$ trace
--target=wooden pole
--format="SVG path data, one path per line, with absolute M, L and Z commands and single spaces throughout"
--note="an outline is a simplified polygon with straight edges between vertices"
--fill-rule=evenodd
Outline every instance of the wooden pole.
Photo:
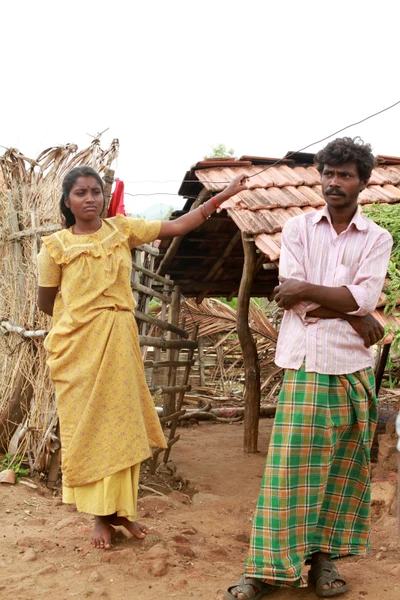
M 105 182 L 104 189 L 105 205 L 103 213 L 101 216 L 104 218 L 108 215 L 107 214 L 111 199 L 111 193 L 112 187 L 114 180 L 115 171 L 106 167 L 103 178 Z
M 256 346 L 250 330 L 248 317 L 250 297 L 250 293 L 252 286 L 256 267 L 257 257 L 255 243 L 252 241 L 245 241 L 246 234 L 242 234 L 242 239 L 244 255 L 244 264 L 238 296 L 237 311 L 237 331 L 243 354 L 245 373 L 245 393 L 244 397 L 245 403 L 244 432 L 244 452 L 253 453 L 257 452 L 258 432 L 260 405 L 260 369 Z
M 380 393 L 379 392 L 389 354 L 391 343 L 387 344 L 384 344 L 381 353 L 380 359 L 377 366 L 375 376 L 375 386 L 376 394 Z
M 180 302 L 180 290 L 179 286 L 174 286 L 171 299 L 171 303 L 169 307 L 169 316 L 168 320 L 171 325 L 177 327 L 179 322 Z M 164 399 L 164 415 L 167 416 L 175 411 L 175 392 L 165 394 Z M 176 380 L 176 367 L 171 365 L 168 380 L 168 387 L 174 387 Z M 177 361 L 179 356 L 179 350 L 169 347 L 167 354 L 167 360 L 172 361 Z M 172 331 L 170 334 L 170 341 L 177 337 Z
M 204 388 L 206 384 L 205 375 L 204 352 L 204 338 L 199 336 L 198 341 L 198 358 L 199 364 L 200 386 Z

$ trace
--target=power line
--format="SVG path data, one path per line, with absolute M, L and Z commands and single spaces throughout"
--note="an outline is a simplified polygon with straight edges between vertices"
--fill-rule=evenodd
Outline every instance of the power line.
M 356 122 L 350 124 L 324 137 L 288 154 L 250 176 L 248 178 L 254 177 L 286 160 L 292 156 L 299 153 L 336 135 L 352 127 L 360 124 L 370 119 L 391 109 L 400 104 L 400 100 L 391 105 L 372 114 Z M 135 184 L 154 183 L 202 183 L 197 180 L 167 180 L 163 181 L 149 180 L 125 182 L 126 183 Z M 133 196 L 142 196 L 165 195 L 178 196 L 181 194 L 159 192 L 155 193 L 131 194 L 124 192 L 128 195 Z M 207 181 L 207 183 L 220 184 L 228 184 L 230 181 Z
M 288 154 L 284 157 L 278 160 L 274 163 L 268 166 L 254 174 L 249 177 L 249 179 L 263 172 L 279 163 L 283 160 L 288 158 L 309 148 L 312 146 L 322 142 L 352 127 L 360 124 L 400 104 L 400 100 L 393 104 L 356 122 L 346 126 L 325 137 L 306 146 L 298 150 Z
M 139 193 L 131 194 L 133 193 L 124 192 L 124 194 L 134 197 L 139 196 L 153 196 L 157 195 L 168 196 L 181 196 L 180 194 L 176 193 L 159 192 L 153 193 Z

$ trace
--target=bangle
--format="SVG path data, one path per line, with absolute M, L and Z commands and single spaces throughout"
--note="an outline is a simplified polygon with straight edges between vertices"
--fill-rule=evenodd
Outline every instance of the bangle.
M 217 212 L 220 212 L 221 209 L 219 204 L 216 202 L 214 197 L 211 197 L 210 199 L 215 208 L 216 208 Z
M 199 207 L 205 222 L 209 218 L 210 214 L 209 216 L 206 211 L 204 203 L 203 205 L 202 203 Z

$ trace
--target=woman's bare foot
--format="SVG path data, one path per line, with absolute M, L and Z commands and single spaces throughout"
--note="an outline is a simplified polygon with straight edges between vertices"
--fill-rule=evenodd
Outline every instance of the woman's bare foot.
M 107 549 L 111 548 L 112 528 L 110 524 L 109 517 L 105 516 L 95 516 L 95 522 L 93 530 L 92 541 L 94 548 Z
M 109 523 L 114 526 L 123 526 L 132 535 L 140 539 L 144 538 L 148 532 L 148 528 L 136 521 L 133 522 L 128 520 L 126 517 L 120 517 L 116 515 L 111 515 L 109 518 Z

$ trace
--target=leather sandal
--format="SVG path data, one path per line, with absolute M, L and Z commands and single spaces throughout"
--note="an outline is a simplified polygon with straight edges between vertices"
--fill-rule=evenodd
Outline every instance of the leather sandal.
M 265 596 L 278 590 L 280 586 L 275 586 L 262 581 L 262 580 L 254 578 L 242 577 L 241 580 L 229 587 L 225 595 L 227 600 L 237 600 L 237 598 L 230 593 L 235 587 L 239 593 L 245 594 L 247 600 L 259 600 Z
M 308 572 L 308 582 L 315 587 L 316 594 L 320 597 L 331 597 L 342 594 L 348 591 L 348 586 L 345 580 L 340 575 L 334 564 L 330 561 L 322 561 L 315 564 Z M 323 589 L 322 585 L 331 584 L 336 581 L 340 581 L 344 583 L 338 587 L 331 587 L 328 589 Z

